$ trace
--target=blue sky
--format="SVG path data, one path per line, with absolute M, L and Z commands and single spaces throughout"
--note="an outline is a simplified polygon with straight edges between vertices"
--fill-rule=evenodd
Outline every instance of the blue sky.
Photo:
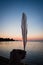
M 0 0 L 0 37 L 6 37 L 15 38 L 16 39 L 17 38 L 18 39 L 22 37 L 21 32 L 21 25 L 22 13 L 24 12 L 25 13 L 27 17 L 27 21 L 28 33 L 28 38 L 30 39 L 34 38 L 32 39 L 36 38 L 34 39 L 38 38 L 42 39 L 43 37 L 43 0 Z

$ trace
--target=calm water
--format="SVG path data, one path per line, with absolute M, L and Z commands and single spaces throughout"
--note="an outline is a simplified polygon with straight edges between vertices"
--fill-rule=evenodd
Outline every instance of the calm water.
M 30 65 L 34 64 L 33 65 L 41 64 L 42 65 L 43 63 L 43 42 L 27 42 L 26 49 L 27 53 L 25 59 L 21 60 L 23 61 L 21 62 L 30 63 Z M 19 41 L 14 41 L 16 42 L 0 42 L 0 56 L 3 56 L 9 58 L 10 56 L 10 51 L 12 51 L 12 49 L 23 49 L 23 43 Z

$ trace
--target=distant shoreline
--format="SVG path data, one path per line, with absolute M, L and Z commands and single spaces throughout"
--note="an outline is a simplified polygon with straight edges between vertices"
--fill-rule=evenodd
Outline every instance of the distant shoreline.
M 23 41 L 21 40 L 15 40 L 11 38 L 12 39 L 8 38 L 0 38 L 0 42 L 4 42 L 7 41 L 5 42 L 10 41 Z M 33 42 L 43 42 L 43 40 L 28 40 L 26 41 Z
M 11 38 L 12 39 L 8 38 L 0 38 L 0 41 L 17 41 L 15 40 Z

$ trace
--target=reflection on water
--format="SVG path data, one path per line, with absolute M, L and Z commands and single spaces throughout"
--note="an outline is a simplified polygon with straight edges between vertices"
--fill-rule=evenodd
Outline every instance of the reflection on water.
M 25 58 L 23 61 L 23 63 L 25 59 L 25 63 L 26 61 L 28 64 L 28 62 L 32 63 L 33 59 L 35 62 L 38 60 L 38 62 L 43 62 L 43 42 L 27 42 L 26 49 L 27 53 Z M 12 49 L 23 49 L 23 43 L 19 41 L 14 41 L 16 42 L 0 42 L 0 56 L 3 56 L 9 58 L 10 54 L 10 51 L 12 51 Z M 30 65 L 31 65 L 32 64 L 30 64 Z

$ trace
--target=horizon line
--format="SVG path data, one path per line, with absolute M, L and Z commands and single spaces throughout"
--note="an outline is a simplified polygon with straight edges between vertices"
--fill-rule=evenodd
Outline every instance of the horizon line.
M 24 39 L 20 38 L 22 39 L 12 38 L 0 37 L 1 38 L 6 39 L 10 39 L 17 40 L 20 41 L 18 40 L 22 41 Z M 27 41 L 29 41 L 34 40 L 32 41 L 37 40 L 43 40 L 42 38 L 38 39 L 29 39 L 28 37 Z

